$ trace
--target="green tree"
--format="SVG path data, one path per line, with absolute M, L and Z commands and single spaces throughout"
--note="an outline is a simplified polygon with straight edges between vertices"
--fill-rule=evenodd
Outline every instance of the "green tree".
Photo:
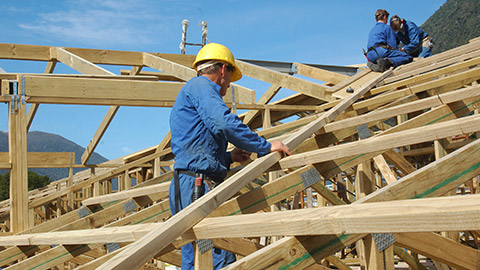
M 34 172 L 28 171 L 28 190 L 31 190 L 43 187 L 47 185 L 51 182 L 51 179 L 47 176 L 41 176 Z M 5 200 L 9 198 L 9 193 L 10 173 L 8 172 L 5 174 L 0 174 L 0 200 Z

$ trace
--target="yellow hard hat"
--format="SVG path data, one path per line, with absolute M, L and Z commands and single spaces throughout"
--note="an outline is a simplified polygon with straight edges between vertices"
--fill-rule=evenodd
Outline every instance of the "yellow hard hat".
M 236 66 L 234 57 L 230 50 L 226 47 L 220 44 L 216 43 L 210 43 L 206 45 L 199 51 L 193 64 L 193 68 L 197 71 L 197 64 L 202 61 L 209 60 L 218 60 L 229 63 L 234 67 L 234 71 L 232 77 L 232 82 L 236 81 L 242 78 L 242 74 L 238 67 Z

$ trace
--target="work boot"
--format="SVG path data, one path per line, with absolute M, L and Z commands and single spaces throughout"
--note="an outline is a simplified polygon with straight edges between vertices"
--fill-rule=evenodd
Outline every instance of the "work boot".
M 382 72 L 380 66 L 378 64 L 368 61 L 367 63 L 367 67 L 369 67 L 372 71 L 377 72 Z
M 377 60 L 377 64 L 379 65 L 381 72 L 383 72 L 390 68 L 393 64 L 391 60 L 392 59 L 386 58 L 380 58 Z

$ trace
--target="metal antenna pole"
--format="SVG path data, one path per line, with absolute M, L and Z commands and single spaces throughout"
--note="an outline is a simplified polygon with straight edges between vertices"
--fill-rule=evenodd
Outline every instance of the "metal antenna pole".
M 187 43 L 186 39 L 186 35 L 188 24 L 189 26 L 189 21 L 185 18 L 182 22 L 182 40 L 179 46 L 181 50 L 181 54 L 185 54 L 187 45 L 199 46 L 204 47 L 208 41 L 207 36 L 208 31 L 207 28 L 207 23 L 203 20 L 200 24 L 202 27 L 202 43 L 198 44 L 199 43 Z
M 207 36 L 208 31 L 207 28 L 207 23 L 204 21 L 202 21 L 200 25 L 202 26 L 202 47 L 205 46 L 207 41 L 208 41 Z
M 189 21 L 185 19 L 182 22 L 182 40 L 179 46 L 181 50 L 181 54 L 185 54 L 186 50 L 185 45 L 186 47 L 186 38 L 187 28 L 189 24 Z

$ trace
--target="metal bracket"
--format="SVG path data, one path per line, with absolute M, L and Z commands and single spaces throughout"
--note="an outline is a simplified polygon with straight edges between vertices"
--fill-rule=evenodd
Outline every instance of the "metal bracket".
M 375 234 L 371 234 L 374 241 L 376 245 L 379 252 L 382 252 L 389 247 L 395 243 L 396 241 L 393 234 L 389 233 L 377 233 Z
M 370 130 L 369 130 L 367 125 L 365 124 L 358 126 L 356 129 L 359 136 L 362 140 L 367 138 L 371 136 Z
M 84 207 L 79 209 L 78 208 L 77 212 L 80 218 L 82 218 L 92 213 L 91 212 L 87 207 Z
M 197 247 L 199 250 L 201 254 L 203 254 L 207 252 L 213 248 L 214 247 L 213 242 L 209 239 L 198 239 L 200 240 L 196 240 Z
M 318 171 L 314 168 L 312 168 L 300 174 L 300 176 L 303 182 L 305 188 L 307 188 L 313 185 L 322 180 L 321 177 L 321 176 Z
M 120 245 L 117 243 L 106 243 L 105 246 L 108 251 L 108 253 L 114 252 L 116 250 L 120 249 Z
M 296 64 L 292 63 L 290 69 L 290 73 L 293 74 L 297 74 L 298 72 L 298 66 Z
M 134 200 L 129 200 L 129 201 L 125 203 L 122 205 L 125 212 L 126 213 L 128 213 L 136 209 L 137 207 L 137 206 Z
M 24 75 L 21 75 L 22 92 L 21 95 L 22 100 L 22 104 L 25 105 L 26 101 L 25 96 L 26 95 L 25 92 L 26 92 L 25 89 L 25 79 Z
M 15 112 L 15 95 L 11 95 L 11 100 L 10 104 L 11 108 L 11 114 L 13 115 Z

